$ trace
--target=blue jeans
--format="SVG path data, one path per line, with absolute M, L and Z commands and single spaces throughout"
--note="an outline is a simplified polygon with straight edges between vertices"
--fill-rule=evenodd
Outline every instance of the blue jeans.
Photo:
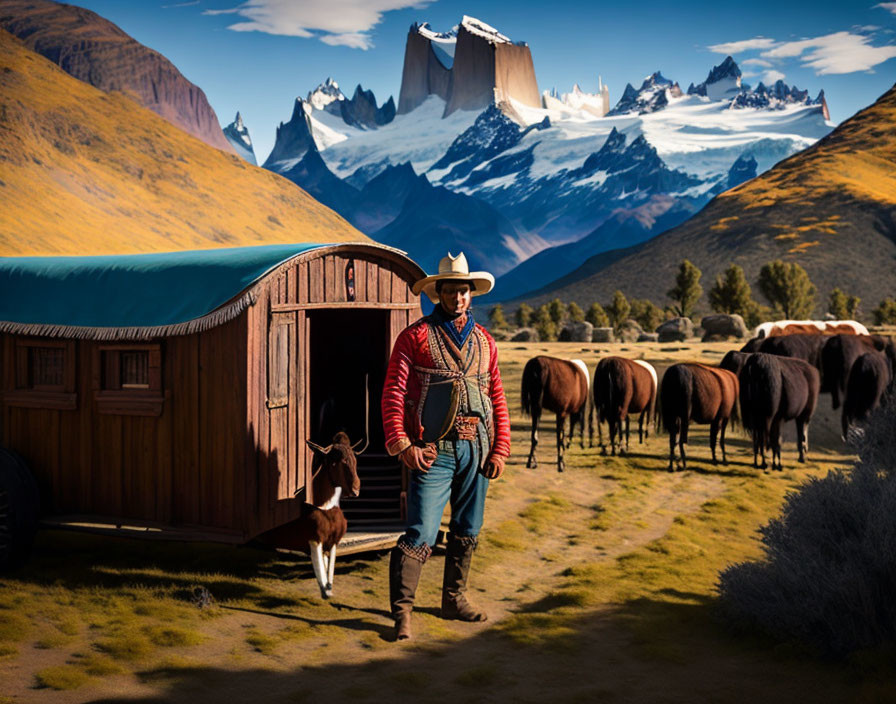
M 435 544 L 445 505 L 450 501 L 451 509 L 450 532 L 458 537 L 477 537 L 483 523 L 484 507 L 489 480 L 478 471 L 480 461 L 478 449 L 471 440 L 443 441 L 438 442 L 439 454 L 427 472 L 412 470 L 407 495 L 407 530 L 401 542 L 416 547 L 424 545 L 431 547 Z

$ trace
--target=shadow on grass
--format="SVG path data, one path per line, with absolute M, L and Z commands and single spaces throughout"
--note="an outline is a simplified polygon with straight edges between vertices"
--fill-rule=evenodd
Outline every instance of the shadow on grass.
M 667 588 L 650 598 L 632 599 L 609 611 L 589 612 L 560 601 L 539 600 L 500 623 L 459 641 L 441 642 L 432 638 L 391 645 L 392 655 L 370 663 L 343 662 L 335 650 L 316 665 L 281 671 L 261 668 L 160 666 L 137 673 L 140 681 L 157 689 L 158 694 L 127 700 L 144 704 L 158 702 L 193 704 L 218 701 L 279 701 L 376 702 L 412 698 L 419 702 L 486 701 L 490 702 L 641 701 L 787 702 L 800 701 L 837 702 L 852 698 L 857 682 L 842 666 L 816 662 L 801 654 L 781 649 L 762 639 L 729 632 L 718 620 L 714 598 L 686 591 Z M 332 619 L 327 624 L 363 631 L 371 628 L 352 619 Z M 94 699 L 94 704 L 109 704 L 119 698 Z
M 323 625 L 341 628 L 352 631 L 371 632 L 375 633 L 385 640 L 390 639 L 394 630 L 391 625 L 376 623 L 359 618 L 337 619 L 312 618 L 297 614 L 234 606 L 224 605 L 220 608 L 231 611 L 256 614 L 288 621 L 297 621 L 313 626 L 319 626 Z M 351 611 L 375 616 L 381 618 L 389 618 L 390 614 L 387 610 L 359 608 L 333 601 L 328 603 L 337 611 Z
M 259 579 L 286 582 L 315 579 L 310 560 L 304 556 L 293 556 L 268 549 L 203 543 L 199 544 L 149 541 L 56 530 L 40 530 L 30 560 L 25 566 L 5 576 L 18 583 L 43 587 L 61 587 L 71 590 L 98 590 L 111 591 L 136 587 L 166 592 L 173 598 L 189 602 L 196 586 L 205 587 L 218 602 L 253 598 L 260 607 L 299 606 L 304 600 L 265 594 L 263 586 L 247 580 Z M 365 568 L 372 558 L 359 555 L 340 558 L 336 565 L 335 574 L 344 577 Z

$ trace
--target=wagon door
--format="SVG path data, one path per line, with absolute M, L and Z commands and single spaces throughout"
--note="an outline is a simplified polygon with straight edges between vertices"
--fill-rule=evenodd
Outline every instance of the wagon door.
M 277 501 L 291 499 L 306 483 L 306 453 L 304 449 L 306 414 L 307 321 L 305 311 L 271 312 L 268 334 L 268 366 L 267 411 L 269 418 L 269 436 L 268 475 L 269 481 L 268 496 Z

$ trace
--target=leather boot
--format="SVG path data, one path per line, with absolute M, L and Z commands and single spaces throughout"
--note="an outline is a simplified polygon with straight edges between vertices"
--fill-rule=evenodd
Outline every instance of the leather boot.
M 411 621 L 414 599 L 424 560 L 409 555 L 399 544 L 391 552 L 389 569 L 390 579 L 390 595 L 391 611 L 395 624 L 395 640 L 406 640 L 412 637 Z
M 450 534 L 446 546 L 446 555 L 442 595 L 441 617 L 445 619 L 452 619 L 470 622 L 478 622 L 487 620 L 487 615 L 473 607 L 466 599 L 465 594 L 472 556 L 477 544 L 476 537 L 457 537 Z

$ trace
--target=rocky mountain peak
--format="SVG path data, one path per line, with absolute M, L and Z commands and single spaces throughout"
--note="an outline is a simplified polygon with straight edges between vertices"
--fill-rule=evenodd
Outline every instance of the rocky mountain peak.
M 446 101 L 443 117 L 459 110 L 481 110 L 494 102 L 514 100 L 532 107 L 542 107 L 530 51 L 524 42 L 515 43 L 496 29 L 476 18 L 464 16 L 457 29 L 456 38 L 450 33 L 436 33 L 426 23 L 411 25 L 407 39 L 398 108 L 398 114 L 406 114 L 422 104 L 429 95 L 437 95 Z
M 225 136 L 238 155 L 253 165 L 257 165 L 257 161 L 255 156 L 251 138 L 248 129 L 244 123 L 240 112 L 237 112 L 234 121 L 224 128 L 223 132 Z

